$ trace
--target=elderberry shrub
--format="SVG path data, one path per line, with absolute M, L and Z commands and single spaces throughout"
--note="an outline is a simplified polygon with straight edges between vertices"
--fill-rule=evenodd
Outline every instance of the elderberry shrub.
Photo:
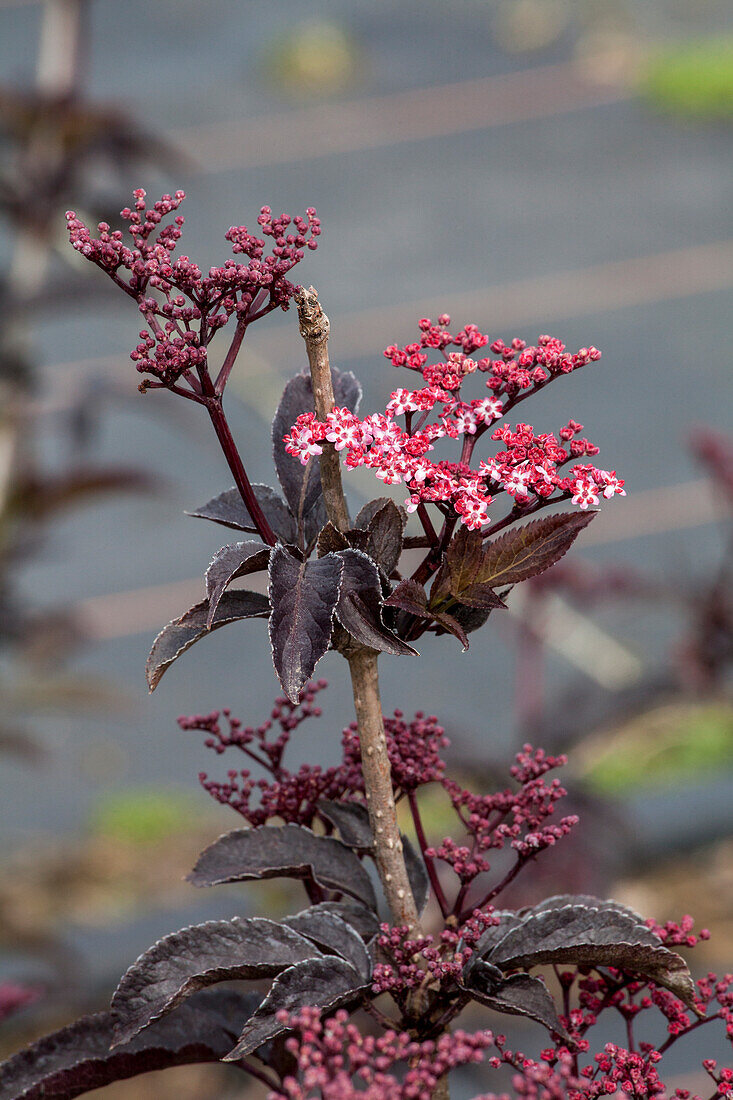
M 296 288 L 286 277 L 321 233 L 315 210 L 293 219 L 261 208 L 261 238 L 240 225 L 225 234 L 237 256 L 205 275 L 188 257 L 172 258 L 182 231 L 181 191 L 146 208 L 144 191 L 136 191 L 134 209 L 123 210 L 132 242 L 103 222 L 96 239 L 72 212 L 68 216 L 72 244 L 135 300 L 146 326 L 132 355 L 148 389 L 166 389 L 206 407 L 236 485 L 189 513 L 251 536 L 218 549 L 205 573 L 206 597 L 161 630 L 146 665 L 151 691 L 174 661 L 213 630 L 246 618 L 267 619 L 275 670 L 284 692 L 260 726 L 246 726 L 228 710 L 179 719 L 181 730 L 200 732 L 217 755 L 242 754 L 223 780 L 200 776 L 205 790 L 238 813 L 246 825 L 222 836 L 202 852 L 188 879 L 196 887 L 286 877 L 301 883 L 306 907 L 281 921 L 255 917 L 208 921 L 164 936 L 122 976 L 108 1011 L 63 1028 L 11 1058 L 0 1070 L 0 1100 L 74 1097 L 115 1080 L 171 1065 L 224 1060 L 267 1085 L 275 1100 L 364 1097 L 391 1100 L 445 1096 L 451 1070 L 483 1061 L 488 1085 L 511 1079 L 515 1097 L 591 1100 L 604 1094 L 640 1098 L 671 1095 L 661 1077 L 667 1052 L 690 1033 L 717 1020 L 733 1036 L 733 976 L 693 979 L 678 949 L 696 945 L 691 918 L 661 926 L 614 901 L 564 893 L 518 911 L 500 907 L 505 889 L 579 824 L 576 815 L 557 816 L 565 791 L 555 773 L 565 762 L 527 744 L 517 756 L 505 788 L 486 795 L 464 788 L 447 772 L 445 732 L 434 715 L 381 714 L 376 655 L 417 656 L 414 644 L 425 632 L 454 635 L 462 644 L 504 604 L 510 588 L 554 566 L 594 515 L 589 506 L 624 492 L 623 479 L 586 461 L 598 452 L 572 419 L 555 434 L 503 420 L 516 405 L 557 379 L 601 358 L 592 346 L 571 355 L 557 339 L 495 341 L 471 324 L 452 334 L 448 315 L 419 321 L 420 340 L 385 353 L 394 365 L 421 374 L 423 386 L 393 391 L 384 412 L 358 416 L 360 388 L 354 376 L 329 370 L 327 352 L 328 323 L 313 292 Z M 273 422 L 273 458 L 282 491 L 251 483 L 223 412 L 223 394 L 249 324 L 296 298 L 311 371 L 289 381 Z M 343 731 L 341 763 L 288 769 L 285 753 L 303 722 L 320 712 L 315 666 L 330 647 L 347 658 L 358 720 Z M 366 465 L 386 484 L 405 484 L 405 507 L 378 496 L 350 520 L 341 482 L 339 452 L 348 469 Z M 539 1058 L 526 1057 L 498 1030 L 523 1016 L 548 1037 Z M 430 838 L 422 815 L 427 787 L 443 798 L 456 826 L 449 836 Z M 716 1096 L 733 1096 L 733 1072 L 710 1059 L 702 1063 Z M 621 1015 L 627 1027 L 624 1046 L 597 1039 L 606 1019 Z M 234 330 L 217 372 L 212 372 L 211 340 L 232 321 Z M 230 586 L 237 578 L 268 570 L 268 595 Z M 468 1008 L 485 1012 L 488 1027 L 471 1034 L 454 1025 Z M 222 982 L 269 981 L 268 992 L 234 992 Z M 410 576 L 403 575 L 404 549 L 426 551 Z M 490 395 L 463 399 L 462 386 L 483 379 Z M 500 446 L 471 465 L 481 439 Z M 413 838 L 395 832 L 397 803 Z M 567 502 L 577 507 L 536 518 L 540 510 Z M 421 528 L 406 532 L 410 512 Z M 440 456 L 454 440 L 458 453 Z

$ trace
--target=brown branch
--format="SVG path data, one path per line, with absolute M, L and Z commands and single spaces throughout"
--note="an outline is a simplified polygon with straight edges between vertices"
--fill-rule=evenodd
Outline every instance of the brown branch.
M 393 923 L 410 927 L 414 933 L 419 930 L 419 919 L 406 868 L 397 820 L 378 680 L 377 652 L 352 640 L 342 648 L 350 669 L 361 752 L 362 766 L 377 869 Z M 316 414 L 322 421 L 335 405 L 328 352 L 329 321 L 322 309 L 315 289 L 300 288 L 295 297 L 302 334 L 305 340 L 311 374 Z M 324 443 L 320 464 L 321 479 L 328 518 L 339 530 L 348 530 L 349 522 L 338 457 L 332 445 Z
M 330 323 L 319 302 L 317 293 L 313 287 L 307 290 L 301 286 L 295 295 L 301 334 L 305 341 L 311 375 L 316 416 L 319 420 L 324 421 L 335 405 L 328 351 L 328 342 Z M 321 481 L 328 520 L 340 531 L 348 530 L 350 524 L 348 510 L 343 489 L 338 453 L 332 443 L 324 441 L 320 464 Z
M 360 646 L 348 657 L 361 750 L 362 766 L 371 827 L 374 838 L 374 852 L 381 883 L 395 924 L 409 926 L 415 932 L 419 927 L 419 919 L 406 868 L 396 813 L 379 690 L 377 655 L 375 651 Z

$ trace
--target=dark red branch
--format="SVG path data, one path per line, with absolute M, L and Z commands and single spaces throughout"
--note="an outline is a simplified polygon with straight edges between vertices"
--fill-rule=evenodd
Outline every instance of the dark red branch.
M 275 545 L 276 537 L 255 495 L 230 430 L 223 409 L 220 395 L 207 398 L 205 403 L 223 452 L 246 507 L 261 538 L 269 545 Z

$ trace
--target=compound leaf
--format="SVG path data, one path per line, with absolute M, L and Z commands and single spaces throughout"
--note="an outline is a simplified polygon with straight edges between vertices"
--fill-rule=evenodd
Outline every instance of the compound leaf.
M 327 1010 L 358 1001 L 365 991 L 365 983 L 352 965 L 341 959 L 330 957 L 300 963 L 283 972 L 274 982 L 268 995 L 245 1026 L 237 1043 L 223 1061 L 236 1061 L 251 1053 L 263 1044 L 287 1029 L 276 1019 L 282 1010 L 293 1013 L 307 1006 Z
M 221 597 L 232 580 L 256 571 L 267 569 L 271 548 L 265 544 L 257 541 L 244 541 L 222 547 L 215 555 L 207 569 L 205 576 L 207 595 L 209 606 L 207 620 L 207 628 L 212 623 Z
M 286 695 L 292 702 L 297 702 L 302 688 L 313 672 L 316 664 L 328 648 L 331 637 L 334 612 L 339 598 L 344 567 L 341 558 L 333 553 L 313 560 L 300 561 L 284 547 L 276 546 L 271 553 L 269 568 L 269 596 L 272 607 L 269 626 L 274 666 Z
M 348 894 L 375 910 L 376 898 L 371 881 L 364 867 L 352 850 L 336 838 L 319 836 L 304 826 L 289 824 L 282 826 L 263 826 L 226 833 L 202 852 L 188 879 L 194 886 L 207 887 L 229 882 L 278 877 L 306 878 L 311 876 L 323 887 Z
M 6 1061 L 0 1069 L 0 1100 L 69 1100 L 117 1081 L 178 1065 L 220 1061 L 230 1048 L 242 1025 L 261 1001 L 261 996 L 234 992 L 230 990 L 205 990 L 194 995 L 172 1015 L 157 1022 L 130 1042 L 110 1050 L 113 1039 L 113 1020 L 110 1012 L 83 1017 L 72 1024 L 42 1038 Z
M 139 957 L 123 976 L 112 998 L 111 1009 L 115 1044 L 125 1043 L 154 1021 L 166 1015 L 198 989 L 223 981 L 260 979 L 274 976 L 297 962 L 322 955 L 313 943 L 288 927 L 263 918 L 210 921 L 185 928 L 161 939 Z
M 268 617 L 270 610 L 269 599 L 263 594 L 245 591 L 225 592 L 220 599 L 213 620 L 209 623 L 209 602 L 205 600 L 193 606 L 182 615 L 165 626 L 155 639 L 146 663 L 146 678 L 151 692 L 156 688 L 166 670 L 191 646 L 210 632 L 237 620 L 256 617 Z

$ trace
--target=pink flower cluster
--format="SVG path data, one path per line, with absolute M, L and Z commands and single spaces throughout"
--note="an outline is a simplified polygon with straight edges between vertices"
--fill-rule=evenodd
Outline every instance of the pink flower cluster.
M 262 207 L 258 220 L 262 237 L 250 232 L 245 226 L 231 227 L 225 235 L 235 255 L 246 255 L 247 263 L 232 259 L 204 274 L 188 256 L 172 257 L 182 233 L 183 217 L 176 213 L 172 223 L 160 227 L 164 218 L 176 212 L 185 196 L 183 190 L 164 196 L 147 209 L 145 190 L 134 190 L 134 206 L 120 211 L 132 242 L 127 242 L 121 230 L 113 230 L 107 222 L 99 223 L 96 238 L 72 210 L 66 216 L 71 245 L 108 274 L 114 282 L 135 299 L 148 327 L 140 332 L 140 342 L 131 355 L 141 373 L 148 373 L 164 385 L 173 385 L 180 376 L 206 363 L 208 341 L 233 315 L 245 325 L 277 307 L 285 309 L 296 288 L 285 276 L 303 257 L 305 248 L 316 249 L 321 226 L 314 209 L 308 208 L 305 217 L 284 215 L 273 217 L 270 207 Z M 272 254 L 265 255 L 265 236 L 273 240 Z
M 545 780 L 546 773 L 567 763 L 565 756 L 553 757 L 526 744 L 509 771 L 517 786 L 487 796 L 476 795 L 445 775 L 446 765 L 442 752 L 450 743 L 436 717 L 418 712 L 409 722 L 400 710 L 383 718 L 396 798 L 407 797 L 418 829 L 422 829 L 415 793 L 426 784 L 439 784 L 447 792 L 464 836 L 460 841 L 446 836 L 437 847 L 429 847 L 426 837 L 419 837 L 425 862 L 444 913 L 450 910 L 436 871 L 435 861 L 449 865 L 461 883 L 456 912 L 463 922 L 472 918 L 475 905 L 466 896 L 473 881 L 492 869 L 486 853 L 510 846 L 517 856 L 507 876 L 511 881 L 526 864 L 567 834 L 579 820 L 573 814 L 550 824 L 557 802 L 567 794 L 558 779 Z M 364 802 L 364 786 L 359 738 L 355 722 L 342 731 L 342 762 L 327 768 L 306 764 L 292 772 L 283 764 L 292 733 L 307 719 L 321 714 L 314 699 L 328 685 L 323 680 L 307 683 L 299 705 L 278 697 L 268 719 L 257 728 L 246 727 L 227 710 L 178 718 L 180 729 L 201 731 L 206 735 L 205 744 L 219 755 L 230 749 L 240 750 L 265 774 L 256 779 L 250 767 L 229 770 L 225 780 L 210 779 L 205 772 L 198 776 L 203 787 L 218 802 L 232 807 L 253 827 L 276 819 L 311 827 L 320 819 L 318 801 L 325 799 Z M 477 905 L 480 910 L 506 884 L 506 878 Z M 274 725 L 277 736 L 269 739 Z
M 405 484 L 409 492 L 406 509 L 414 512 L 423 502 L 436 505 L 446 512 L 452 509 L 470 529 L 480 529 L 489 521 L 488 509 L 498 492 L 507 492 L 520 507 L 553 496 L 557 499 L 570 499 L 584 509 L 616 494 L 626 495 L 617 474 L 577 460 L 597 454 L 598 448 L 580 436 L 582 425 L 570 420 L 557 437 L 551 433 L 536 434 L 530 424 L 495 426 L 490 439 L 505 446 L 472 470 L 470 462 L 475 442 L 516 404 L 555 378 L 601 357 L 596 348 L 584 348 L 571 356 L 560 341 L 543 335 L 535 347 L 515 338 L 509 348 L 500 340 L 490 346 L 497 358 L 474 359 L 469 354 L 489 341 L 475 326 L 468 326 L 453 337 L 445 327 L 451 319 L 443 314 L 437 326 L 427 319 L 421 320 L 422 340 L 403 349 L 389 347 L 385 353 L 395 365 L 421 372 L 425 385 L 417 390 L 397 389 L 391 395 L 384 414 L 376 413 L 360 418 L 345 408 L 335 407 L 322 422 L 312 413 L 302 414 L 285 437 L 286 451 L 304 464 L 321 452 L 324 439 L 344 453 L 347 468 L 368 467 L 386 484 Z M 465 378 L 483 371 L 491 396 L 464 401 L 459 393 Z M 440 438 L 463 439 L 459 462 L 428 458 Z M 448 352 L 442 362 L 429 364 L 427 348 L 444 352 L 451 343 L 463 349 Z M 575 459 L 568 476 L 562 476 L 558 469 Z M 395 420 L 404 416 L 404 429 Z
M 8 1018 L 34 1002 L 41 996 L 41 990 L 35 987 L 31 987 L 11 981 L 0 982 L 0 1024 Z
M 427 974 L 437 986 L 450 985 L 461 978 L 462 972 L 472 955 L 474 947 L 486 929 L 499 923 L 499 917 L 494 915 L 493 907 L 489 906 L 485 911 L 477 910 L 457 928 L 445 927 L 438 937 L 428 934 L 416 939 L 410 937 L 408 928 L 382 925 L 377 941 L 382 955 L 390 961 L 375 964 L 372 977 L 372 989 L 375 994 L 394 993 L 399 998 L 404 991 L 420 987 L 424 982 Z M 425 960 L 421 966 L 418 962 L 418 958 Z
M 450 743 L 436 717 L 417 712 L 411 722 L 406 721 L 401 710 L 395 709 L 392 717 L 384 716 L 385 733 L 390 761 L 393 786 L 398 797 L 429 783 L 442 781 L 446 765 L 439 752 Z M 360 768 L 361 753 L 356 722 L 343 731 L 344 764 L 350 768 Z
M 269 1094 L 269 1100 L 307 1100 L 318 1097 L 322 1100 L 431 1100 L 437 1082 L 455 1068 L 482 1061 L 484 1051 L 494 1040 L 490 1030 L 469 1034 L 459 1030 L 433 1041 L 416 1042 L 407 1032 L 387 1031 L 382 1036 L 363 1035 L 354 1024 L 348 1022 L 348 1014 L 342 1009 L 329 1019 L 321 1020 L 319 1010 L 307 1008 L 294 1015 L 282 1012 L 278 1021 L 288 1025 L 296 1034 L 286 1042 L 287 1049 L 297 1061 L 298 1075 L 285 1077 L 281 1088 Z
M 417 1043 L 407 1034 L 388 1029 L 380 1036 L 364 1035 L 342 1011 L 323 1021 L 317 1009 L 306 1009 L 296 1015 L 279 1017 L 295 1034 L 286 1043 L 297 1062 L 297 1076 L 286 1077 L 280 1089 L 270 1094 L 273 1100 L 307 1100 L 318 1095 L 330 1100 L 427 1098 L 441 1076 L 460 1066 L 483 1061 L 488 1071 L 510 1071 L 512 1096 L 524 1100 L 598 1100 L 606 1096 L 633 1097 L 637 1100 L 702 1100 L 685 1088 L 668 1088 L 661 1076 L 667 1051 L 686 1035 L 721 1018 L 731 1031 L 733 975 L 699 980 L 700 1006 L 708 1011 L 706 1018 L 670 1030 L 666 1040 L 656 1044 L 634 1036 L 634 1023 L 658 1006 L 655 984 L 630 979 L 617 970 L 586 977 L 574 970 L 557 974 L 569 1009 L 563 1020 L 574 1038 L 572 1050 L 559 1040 L 534 1057 L 508 1047 L 505 1035 L 482 1031 L 470 1036 L 460 1030 L 442 1036 L 437 1042 Z M 414 963 L 418 953 L 427 961 L 430 978 L 450 987 L 452 961 L 460 968 L 484 929 L 499 918 L 476 913 L 464 926 L 462 949 L 451 957 L 459 941 L 457 931 L 446 929 L 437 946 L 432 937 L 410 940 L 406 929 L 382 928 L 378 945 L 392 962 L 375 967 L 375 992 L 395 993 L 399 999 L 425 981 L 426 972 Z M 597 1024 L 600 1013 L 620 1012 L 627 1022 L 628 1045 L 610 1042 L 594 1052 L 586 1035 Z M 733 1095 L 733 1070 L 708 1057 L 701 1065 L 716 1086 L 707 1100 L 730 1100 Z M 503 1092 L 485 1092 L 474 1100 L 508 1100 L 503 1077 Z M 579 1007 L 570 1009 L 572 987 L 578 982 Z M 406 1073 L 392 1074 L 401 1062 L 410 1065 Z
M 322 714 L 314 699 L 328 685 L 324 679 L 307 683 L 298 705 L 281 696 L 276 700 L 269 718 L 258 727 L 246 727 L 226 709 L 205 715 L 180 716 L 178 720 L 180 729 L 205 733 L 205 745 L 221 755 L 231 748 L 241 751 L 268 776 L 254 778 L 251 768 L 230 769 L 224 781 L 211 780 L 205 772 L 199 776 L 202 786 L 219 803 L 231 806 L 252 826 L 262 825 L 275 818 L 310 827 L 317 817 L 319 799 L 363 800 L 364 787 L 360 748 L 356 723 L 351 724 L 342 733 L 343 756 L 340 764 L 326 768 L 306 763 L 293 773 L 284 766 L 283 758 L 293 732 L 307 719 Z M 393 715 L 383 717 L 395 786 L 398 793 L 407 793 L 426 783 L 441 781 L 446 767 L 439 751 L 450 743 L 436 717 L 418 713 L 408 722 L 399 709 Z M 274 725 L 280 729 L 273 741 L 268 738 Z
M 203 788 L 218 802 L 234 809 L 254 828 L 275 819 L 311 827 L 318 814 L 318 800 L 348 798 L 352 791 L 363 791 L 363 779 L 358 759 L 351 758 L 340 765 L 324 769 L 316 765 L 305 764 L 293 773 L 282 764 L 292 734 L 307 718 L 320 716 L 322 710 L 313 703 L 317 694 L 327 686 L 326 681 L 308 682 L 298 705 L 281 696 L 276 700 L 268 720 L 256 728 L 246 727 L 227 710 L 206 715 L 181 716 L 177 721 L 182 730 L 197 730 L 206 734 L 205 745 L 220 755 L 231 747 L 239 750 L 268 775 L 254 778 L 251 768 L 230 769 L 224 781 L 212 780 L 203 772 L 198 776 Z M 272 741 L 267 737 L 275 723 L 280 730 Z M 222 729 L 222 718 L 226 721 L 228 729 Z
M 426 857 L 444 862 L 450 866 L 465 889 L 474 879 L 490 870 L 492 864 L 486 857 L 486 852 L 501 850 L 508 844 L 517 854 L 517 859 L 509 873 L 513 878 L 525 863 L 569 833 L 578 822 L 577 815 L 562 817 L 557 824 L 549 824 L 547 820 L 554 812 L 556 803 L 568 794 L 556 777 L 547 782 L 544 777 L 549 771 L 567 764 L 566 756 L 548 756 L 540 749 L 525 745 L 510 773 L 520 787 L 486 795 L 475 795 L 450 779 L 443 782 L 456 812 L 470 838 L 470 843 L 459 844 L 451 837 L 445 837 L 438 847 L 426 849 Z

